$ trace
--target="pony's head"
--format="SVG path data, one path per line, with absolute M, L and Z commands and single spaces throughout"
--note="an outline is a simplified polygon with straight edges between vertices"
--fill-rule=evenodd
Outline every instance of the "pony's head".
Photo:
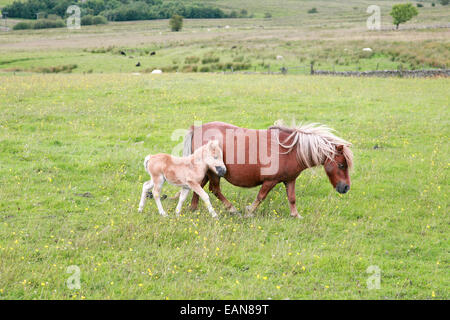
M 349 191 L 351 182 L 350 181 L 349 171 L 352 167 L 353 163 L 353 155 L 350 149 L 351 143 L 333 134 L 334 130 L 326 126 L 318 124 L 294 125 L 291 127 L 286 127 L 278 120 L 272 128 L 286 130 L 290 134 L 282 143 L 278 138 L 278 143 L 289 152 L 296 146 L 297 152 L 296 154 L 299 165 L 303 168 L 308 168 L 320 165 L 323 165 L 330 181 L 334 188 L 340 193 L 345 193 Z
M 351 150 L 347 146 L 343 145 L 337 145 L 335 153 L 331 157 L 327 157 L 324 163 L 324 168 L 327 175 L 331 183 L 338 193 L 344 194 L 348 192 L 350 188 L 351 183 L 350 178 L 349 171 L 352 166 L 352 158 L 353 158 Z
M 209 168 L 209 169 L 216 173 L 218 176 L 223 177 L 227 171 L 225 165 L 223 161 L 223 153 L 218 140 L 211 140 L 204 146 L 203 159 Z

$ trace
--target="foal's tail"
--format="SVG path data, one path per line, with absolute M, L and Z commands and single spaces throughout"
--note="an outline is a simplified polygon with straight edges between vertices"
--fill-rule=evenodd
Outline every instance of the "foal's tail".
M 188 156 L 192 154 L 192 145 L 193 131 L 193 127 L 191 127 L 186 134 L 184 139 L 183 156 Z
M 150 159 L 151 155 L 147 155 L 144 160 L 144 167 L 147 173 L 148 172 L 150 174 L 148 167 L 148 162 Z

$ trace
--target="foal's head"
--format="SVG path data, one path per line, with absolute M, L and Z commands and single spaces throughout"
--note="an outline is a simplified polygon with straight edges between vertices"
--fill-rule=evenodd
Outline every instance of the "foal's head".
M 209 168 L 219 176 L 222 177 L 224 176 L 227 170 L 225 165 L 223 161 L 223 154 L 222 150 L 219 145 L 219 140 L 211 140 L 204 146 L 203 159 Z
M 324 168 L 329 179 L 331 183 L 338 193 L 344 194 L 349 191 L 351 183 L 349 174 L 349 170 L 352 166 L 352 160 L 353 156 L 351 150 L 346 146 L 338 145 L 334 154 L 332 158 L 327 158 L 324 163 Z

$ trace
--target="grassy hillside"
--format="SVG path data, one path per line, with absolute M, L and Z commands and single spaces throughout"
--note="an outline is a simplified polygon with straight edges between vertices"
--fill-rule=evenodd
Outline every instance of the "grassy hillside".
M 93 75 L 57 75 L 3 76 L 0 85 L 0 182 L 3 187 L 0 195 L 0 297 L 13 299 L 34 298 L 65 298 L 82 299 L 109 298 L 156 299 L 205 298 L 283 299 L 313 298 L 448 299 L 448 200 L 449 116 L 448 79 L 345 79 L 321 77 L 244 75 L 127 75 L 123 74 Z M 174 218 L 175 201 L 166 200 L 162 203 L 172 218 L 161 219 L 152 200 L 143 214 L 137 213 L 141 184 L 148 178 L 141 164 L 147 153 L 169 152 L 177 142 L 169 140 L 173 129 L 186 128 L 195 120 L 218 120 L 254 128 L 265 128 L 278 118 L 327 123 L 354 144 L 355 168 L 352 174 L 352 190 L 343 197 L 333 190 L 322 168 L 305 172 L 297 181 L 297 205 L 304 220 L 291 220 L 284 189 L 280 184 L 271 192 L 254 219 L 237 218 L 226 213 L 215 198 L 212 205 L 221 212 L 219 221 L 212 220 L 202 204 L 199 213 L 188 212 L 186 203 L 183 217 Z M 241 209 L 255 198 L 258 189 L 240 189 L 222 182 L 225 195 Z M 67 266 L 77 265 L 81 272 L 81 290 L 71 290 L 66 287 Z M 381 268 L 381 289 L 367 290 L 367 269 L 372 264 Z M 164 192 L 170 195 L 177 189 L 167 186 Z

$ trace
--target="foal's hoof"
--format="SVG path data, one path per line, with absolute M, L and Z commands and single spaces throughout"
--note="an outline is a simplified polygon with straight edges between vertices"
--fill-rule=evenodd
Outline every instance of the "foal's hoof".
M 153 198 L 153 194 L 152 191 L 149 191 L 146 195 L 147 198 L 151 199 Z M 163 200 L 167 198 L 167 195 L 165 194 L 161 196 L 160 199 L 161 200 Z

